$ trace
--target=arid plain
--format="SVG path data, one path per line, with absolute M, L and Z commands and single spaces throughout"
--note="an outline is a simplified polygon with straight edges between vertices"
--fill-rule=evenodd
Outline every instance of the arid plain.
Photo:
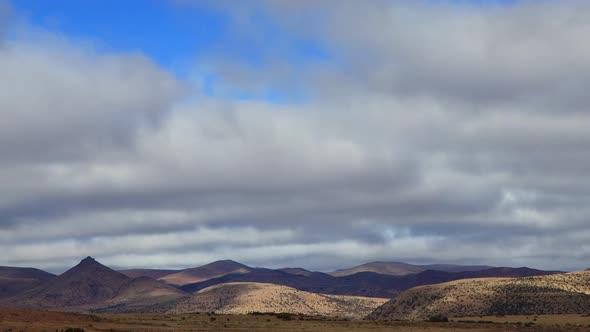
M 46 332 L 51 331 L 80 331 L 97 332 L 101 331 L 122 332 L 142 331 L 151 332 L 192 331 L 282 331 L 288 332 L 319 331 L 334 332 L 339 331 L 362 332 L 383 332 L 387 331 L 412 332 L 428 331 L 433 332 L 459 332 L 463 331 L 486 332 L 531 331 L 551 332 L 584 331 L 590 330 L 590 317 L 586 315 L 561 315 L 459 318 L 447 323 L 438 323 L 418 321 L 354 321 L 314 316 L 269 314 L 265 315 L 223 315 L 206 313 L 194 314 L 82 314 L 20 309 L 0 309 L 0 331 Z

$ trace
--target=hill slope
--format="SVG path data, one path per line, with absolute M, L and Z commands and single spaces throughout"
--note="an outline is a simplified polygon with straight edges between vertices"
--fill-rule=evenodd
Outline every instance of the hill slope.
M 456 272 L 477 271 L 489 269 L 494 267 L 480 265 L 474 266 L 446 264 L 416 265 L 399 262 L 373 262 L 346 269 L 343 269 L 328 273 L 336 277 L 346 276 L 362 272 L 373 272 L 387 275 L 400 276 L 418 273 L 430 270 L 449 272 Z
M 119 270 L 117 271 L 131 278 L 148 277 L 154 279 L 159 279 L 167 275 L 177 273 L 183 270 L 175 270 L 153 269 L 130 269 L 128 270 Z
M 252 312 L 268 312 L 331 316 L 354 318 L 362 318 L 388 300 L 386 299 L 346 296 L 324 295 L 301 291 L 289 287 L 262 283 L 228 283 L 210 287 L 202 290 L 192 296 L 182 301 L 170 312 L 175 313 L 212 312 L 227 314 L 244 314 Z
M 579 272 L 522 278 L 493 278 L 461 280 L 442 284 L 417 287 L 409 290 L 388 302 L 373 312 L 368 318 L 375 319 L 424 319 L 438 314 L 450 317 L 473 316 L 508 315 L 559 314 L 573 314 L 590 312 L 590 272 Z
M 244 274 L 249 272 L 253 269 L 247 266 L 237 262 L 229 260 L 224 260 L 222 261 L 217 261 L 200 267 L 187 269 L 161 277 L 158 279 L 170 284 L 180 286 L 192 283 L 200 282 L 215 278 L 221 277 L 228 274 Z
M 36 287 L 56 277 L 54 275 L 44 271 L 32 268 L 6 267 L 0 267 L 0 298 L 9 297 Z

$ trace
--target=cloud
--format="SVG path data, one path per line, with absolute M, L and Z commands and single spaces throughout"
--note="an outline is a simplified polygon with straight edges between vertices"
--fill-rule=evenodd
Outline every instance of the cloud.
M 590 76 L 590 49 L 586 47 L 588 5 L 582 1 L 526 2 L 502 6 L 465 5 L 425 2 L 326 2 L 260 2 L 250 7 L 216 5 L 245 30 L 235 38 L 254 41 L 268 26 L 251 19 L 260 9 L 286 39 L 258 49 L 271 65 L 252 65 L 238 57 L 213 58 L 195 65 L 218 74 L 217 91 L 278 89 L 283 95 L 307 96 L 298 102 L 278 103 L 268 99 L 250 100 L 202 93 L 198 84 L 191 88 L 141 54 L 117 54 L 49 33 L 7 40 L 0 51 L 0 106 L 0 183 L 0 248 L 14 265 L 34 265 L 59 270 L 87 253 L 118 267 L 183 267 L 228 258 L 265 266 L 299 265 L 311 269 L 332 269 L 372 260 L 396 260 L 514 265 L 561 269 L 586 267 L 590 185 L 585 176 L 590 164 L 585 148 L 590 142 L 589 100 L 583 90 Z M 330 58 L 296 63 L 280 56 L 293 51 L 293 40 L 308 40 L 323 46 Z M 303 14 L 293 15 L 294 5 Z

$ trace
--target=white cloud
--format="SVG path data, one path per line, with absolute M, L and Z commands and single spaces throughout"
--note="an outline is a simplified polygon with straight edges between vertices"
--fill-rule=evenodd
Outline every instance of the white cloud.
M 589 100 L 583 88 L 590 77 L 590 50 L 586 46 L 588 5 L 581 1 L 531 2 L 503 7 L 433 5 L 427 2 L 348 2 L 328 10 L 314 2 L 299 3 L 307 16 L 322 13 L 323 21 L 313 21 L 299 33 L 302 38 L 318 38 L 341 62 L 305 65 L 297 71 L 272 51 L 273 66 L 240 70 L 243 63 L 211 60 L 211 67 L 223 77 L 221 89 L 250 83 L 258 89 L 296 77 L 295 87 L 309 93 L 310 99 L 287 105 L 267 101 L 219 100 L 199 94 L 185 100 L 185 85 L 141 54 L 112 54 L 53 36 L 10 40 L 0 50 L 0 131 L 0 250 L 9 253 L 11 264 L 41 264 L 56 269 L 87 253 L 117 266 L 181 267 L 229 257 L 258 265 L 300 265 L 311 268 L 341 267 L 369 260 L 406 259 L 417 262 L 444 261 L 557 268 L 584 267 L 586 258 L 589 183 L 585 175 L 590 163 L 585 148 L 590 142 Z M 298 26 L 283 6 L 264 3 L 287 31 Z M 256 22 L 247 33 L 257 33 Z

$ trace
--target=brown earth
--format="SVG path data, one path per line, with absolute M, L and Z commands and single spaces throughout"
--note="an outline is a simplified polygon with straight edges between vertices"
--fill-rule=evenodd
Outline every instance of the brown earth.
M 103 331 L 130 332 L 140 331 L 145 332 L 223 331 L 242 332 L 282 331 L 289 332 L 301 331 L 350 332 L 387 332 L 391 331 L 406 332 L 500 332 L 517 331 L 556 332 L 585 331 L 590 324 L 590 317 L 572 316 L 550 316 L 524 317 L 508 317 L 498 318 L 498 323 L 483 322 L 455 323 L 349 321 L 340 319 L 304 316 L 250 315 L 186 314 L 179 315 L 165 314 L 95 314 L 91 315 L 33 310 L 13 309 L 0 309 L 0 331 L 22 331 L 31 332 L 64 331 L 68 328 L 80 328 L 87 332 Z M 482 318 L 462 318 L 462 320 L 477 320 Z M 495 319 L 490 316 L 482 319 Z

